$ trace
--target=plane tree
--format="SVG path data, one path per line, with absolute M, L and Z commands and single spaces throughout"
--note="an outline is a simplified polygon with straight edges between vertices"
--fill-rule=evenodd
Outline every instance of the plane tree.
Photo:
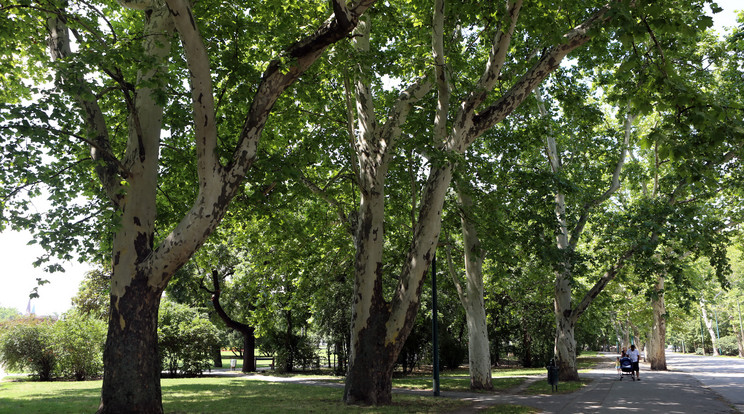
M 274 103 L 329 46 L 347 36 L 373 1 L 340 2 L 242 3 L 135 0 L 117 2 L 4 2 L 0 9 L 3 21 L 2 63 L 13 76 L 2 80 L 17 94 L 3 92 L 2 123 L 2 219 L 12 219 L 15 227 L 29 228 L 44 247 L 64 257 L 76 249 L 91 252 L 99 246 L 111 260 L 111 311 L 104 360 L 105 370 L 99 412 L 162 412 L 156 330 L 160 296 L 171 278 L 218 225 L 257 154 L 256 149 Z M 158 215 L 159 185 L 183 170 L 192 170 L 196 185 L 182 190 L 192 196 L 188 201 Z M 40 195 L 43 185 L 55 210 L 44 216 L 29 210 L 29 196 Z M 17 96 L 34 99 L 22 102 Z

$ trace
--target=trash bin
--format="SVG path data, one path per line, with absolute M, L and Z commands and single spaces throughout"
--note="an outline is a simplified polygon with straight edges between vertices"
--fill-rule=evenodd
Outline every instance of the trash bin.
M 230 368 L 231 370 L 235 370 L 237 365 L 237 359 L 231 359 L 230 362 Z
M 558 387 L 559 367 L 555 363 L 555 362 L 552 358 L 546 367 L 547 369 L 547 381 L 551 387 L 551 391 L 557 391 Z

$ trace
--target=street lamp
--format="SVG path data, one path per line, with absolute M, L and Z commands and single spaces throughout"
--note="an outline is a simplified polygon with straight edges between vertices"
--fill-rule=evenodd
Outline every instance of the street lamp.
M 432 279 L 432 325 L 433 359 L 433 396 L 440 396 L 439 354 L 438 331 L 437 287 L 436 269 L 436 251 L 433 257 L 431 265 Z

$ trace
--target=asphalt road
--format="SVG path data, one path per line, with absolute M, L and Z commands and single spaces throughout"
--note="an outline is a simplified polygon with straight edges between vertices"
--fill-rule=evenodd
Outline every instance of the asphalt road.
M 740 412 L 744 413 L 744 359 L 725 357 L 717 357 L 679 354 L 667 351 L 667 368 L 672 371 L 678 371 L 691 374 L 704 385 L 722 396 L 734 405 Z

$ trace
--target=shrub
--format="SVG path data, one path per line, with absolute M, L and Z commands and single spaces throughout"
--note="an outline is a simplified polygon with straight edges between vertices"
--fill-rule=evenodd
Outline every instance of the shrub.
M 106 336 L 106 324 L 101 320 L 75 312 L 67 313 L 54 327 L 55 337 L 55 346 L 60 373 L 65 376 L 73 377 L 77 380 L 83 380 L 101 375 L 103 368 L 102 354 Z
M 721 351 L 722 355 L 737 356 L 739 352 L 737 340 L 735 335 L 730 335 L 719 338 L 718 345 Z
M 196 309 L 169 301 L 164 301 L 159 313 L 158 340 L 159 350 L 162 367 L 172 375 L 179 373 L 188 376 L 201 375 L 203 371 L 211 366 L 212 360 L 212 348 L 219 343 L 218 331 L 205 314 L 201 313 Z
M 53 321 L 27 318 L 15 320 L 7 326 L 0 338 L 0 360 L 8 369 L 16 371 L 30 371 L 40 379 L 44 381 L 50 380 L 55 372 L 56 361 L 57 357 L 53 346 L 55 342 L 53 336 Z
M 440 347 L 439 352 L 441 365 L 446 368 L 452 370 L 456 369 L 468 358 L 468 350 L 467 345 L 461 342 L 445 329 L 440 336 Z

